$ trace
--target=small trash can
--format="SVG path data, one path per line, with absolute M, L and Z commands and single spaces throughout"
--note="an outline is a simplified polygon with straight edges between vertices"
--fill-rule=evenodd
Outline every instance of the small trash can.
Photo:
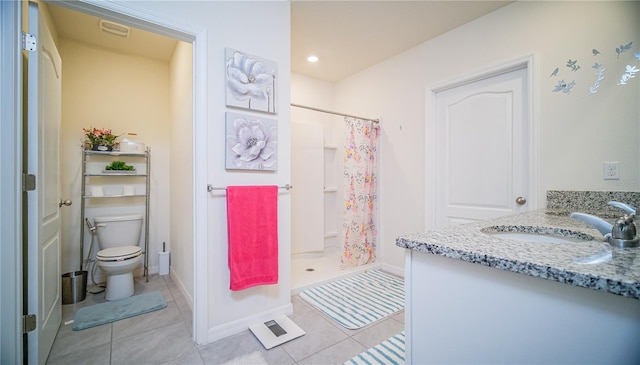
M 88 271 L 73 271 L 75 272 L 66 273 L 62 275 L 62 304 L 73 304 L 85 300 L 86 296 L 87 275 Z

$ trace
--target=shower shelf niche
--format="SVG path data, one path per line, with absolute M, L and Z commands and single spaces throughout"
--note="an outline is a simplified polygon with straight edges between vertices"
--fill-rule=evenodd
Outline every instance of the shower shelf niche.
M 336 145 L 332 143 L 335 139 L 331 139 L 329 142 L 324 144 L 324 169 L 323 173 L 324 215 L 324 248 L 337 246 L 337 232 L 339 225 L 339 209 L 340 205 L 339 200 L 340 191 L 339 187 L 341 174 L 337 173 L 341 165 L 339 160 L 340 156 Z
M 327 231 L 328 232 L 325 232 L 324 236 L 325 240 L 327 238 L 333 238 L 338 236 L 338 233 L 335 231 Z

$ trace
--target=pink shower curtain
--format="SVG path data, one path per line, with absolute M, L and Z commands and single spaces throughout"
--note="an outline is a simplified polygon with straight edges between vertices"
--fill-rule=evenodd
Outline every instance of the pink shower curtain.
M 376 155 L 378 139 L 380 131 L 379 125 L 370 121 L 347 117 L 345 118 L 346 138 L 344 164 L 344 197 L 343 244 L 341 260 L 341 268 L 348 268 L 364 265 L 375 261 L 376 235 L 377 237 L 376 222 L 377 196 Z

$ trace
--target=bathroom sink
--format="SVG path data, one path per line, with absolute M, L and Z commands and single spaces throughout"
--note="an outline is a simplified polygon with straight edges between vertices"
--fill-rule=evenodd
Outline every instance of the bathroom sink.
M 579 232 L 564 229 L 560 229 L 548 227 L 518 226 L 493 226 L 480 229 L 484 233 L 502 239 L 531 242 L 548 243 L 575 243 L 593 240 L 592 236 Z
M 488 234 L 495 236 L 499 238 L 515 240 L 524 241 L 536 242 L 555 243 L 572 243 L 579 242 L 584 240 L 577 238 L 560 236 L 548 234 L 533 233 L 513 232 L 497 232 Z
M 611 260 L 613 256 L 612 255 L 612 251 L 608 249 L 603 249 L 590 256 L 577 258 L 573 261 L 579 264 L 584 264 L 588 265 L 597 264 L 603 263 Z

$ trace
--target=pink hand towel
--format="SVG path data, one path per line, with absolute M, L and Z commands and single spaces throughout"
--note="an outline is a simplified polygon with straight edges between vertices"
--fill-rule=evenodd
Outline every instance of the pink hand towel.
M 228 247 L 228 263 L 230 271 L 230 289 L 236 291 L 259 285 L 277 284 L 278 280 L 278 243 L 277 220 L 277 208 L 278 186 L 229 186 L 226 191 L 227 199 Z

